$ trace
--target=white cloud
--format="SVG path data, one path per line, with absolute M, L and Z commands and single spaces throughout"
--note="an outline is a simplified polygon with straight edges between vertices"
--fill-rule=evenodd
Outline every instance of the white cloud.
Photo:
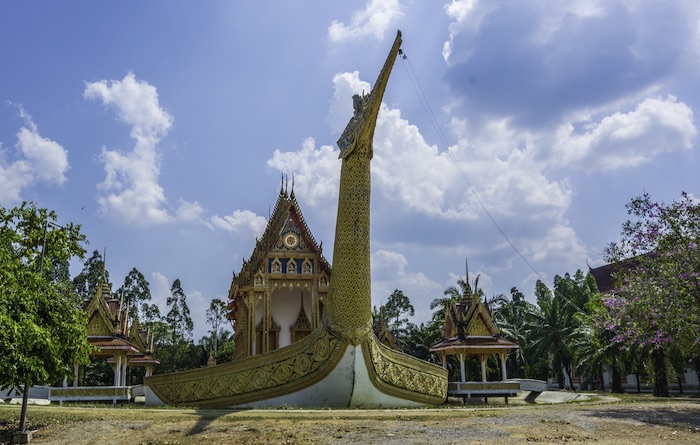
M 358 70 L 353 72 L 345 72 L 336 74 L 333 78 L 334 91 L 326 121 L 334 134 L 340 135 L 353 115 L 353 105 L 351 97 L 355 94 L 362 94 L 363 92 L 367 94 L 371 91 L 371 85 L 367 82 L 360 79 Z
M 336 42 L 355 40 L 368 36 L 372 36 L 377 39 L 381 39 L 389 26 L 402 16 L 401 7 L 399 0 L 370 0 L 364 10 L 356 11 L 353 15 L 350 24 L 346 25 L 337 21 L 333 21 L 328 30 L 328 36 L 331 41 Z
M 457 203 L 457 207 L 449 199 L 451 187 L 458 178 L 458 172 L 446 153 L 440 153 L 436 147 L 427 144 L 416 126 L 409 124 L 407 120 L 402 119 L 399 109 L 391 109 L 383 104 L 378 117 L 374 141 L 373 178 L 377 180 L 378 185 L 377 190 L 381 192 L 386 199 L 399 202 L 403 205 L 424 214 L 459 219 L 467 217 Z
M 10 160 L 10 153 L 0 145 L 0 203 L 14 203 L 21 200 L 21 194 L 24 189 L 40 182 L 51 184 L 62 185 L 67 181 L 66 173 L 70 167 L 68 160 L 68 151 L 58 143 L 39 134 L 38 128 L 30 116 L 21 105 L 16 105 L 19 111 L 19 115 L 25 120 L 25 126 L 20 128 L 16 134 L 17 140 L 15 147 L 17 151 L 14 160 Z
M 232 214 L 221 217 L 215 215 L 211 219 L 211 223 L 216 227 L 232 233 L 240 234 L 245 236 L 249 235 L 258 237 L 262 235 L 266 226 L 267 222 L 265 218 L 254 213 L 248 210 L 235 210 Z
M 300 150 L 296 152 L 283 152 L 275 150 L 272 157 L 267 162 L 268 167 L 273 168 L 285 173 L 291 173 L 294 178 L 294 189 L 312 208 L 321 205 L 331 205 L 337 200 L 339 181 L 340 162 L 338 158 L 338 150 L 326 145 L 316 148 L 314 139 L 309 138 L 304 141 Z
M 501 238 L 482 208 L 482 204 L 525 257 L 536 265 L 554 262 L 563 265 L 580 264 L 586 257 L 583 245 L 565 217 L 573 198 L 573 190 L 565 177 L 555 180 L 547 176 L 548 158 L 542 155 L 552 138 L 546 134 L 520 130 L 507 119 L 482 120 L 477 128 L 465 120 L 453 119 L 451 129 L 458 142 L 447 151 L 427 143 L 418 128 L 402 117 L 400 110 L 382 104 L 374 137 L 374 158 L 372 163 L 373 209 L 380 209 L 384 216 L 402 214 L 390 230 L 403 234 L 422 226 L 421 237 L 406 244 L 399 235 L 393 241 L 383 240 L 383 247 L 372 255 L 374 304 L 390 294 L 397 282 L 410 297 L 424 306 L 443 291 L 445 286 L 432 281 L 422 274 L 408 272 L 408 261 L 402 250 L 430 251 L 432 255 L 454 256 L 455 250 L 475 258 L 501 258 L 499 264 L 482 273 L 481 284 L 488 293 L 494 285 L 494 278 L 521 261 L 505 239 Z M 299 195 L 307 199 L 307 192 L 319 208 L 337 197 L 337 167 L 337 151 L 325 146 L 319 149 L 309 140 L 296 152 L 276 153 L 267 165 L 283 170 L 284 166 L 300 166 L 307 179 L 302 180 L 297 175 L 296 188 L 310 180 L 315 184 L 334 184 L 323 187 L 330 191 L 323 196 L 311 186 Z M 335 93 L 327 121 L 339 132 L 352 114 L 350 96 L 369 85 L 360 80 L 358 73 L 344 73 L 334 76 Z M 446 239 L 465 232 L 470 235 L 448 246 L 440 247 Z M 449 232 L 443 236 L 432 231 L 436 223 Z M 323 204 L 319 196 L 327 199 Z
M 633 167 L 651 160 L 660 154 L 678 149 L 691 149 L 697 130 L 693 121 L 693 113 L 692 109 L 672 96 L 665 98 L 648 98 L 638 104 L 636 108 L 628 113 L 617 112 L 603 118 L 597 123 L 589 123 L 582 132 L 577 133 L 570 122 L 558 127 L 554 153 L 561 163 L 570 167 L 590 171 L 602 170 L 606 171 Z
M 205 323 L 206 317 L 206 311 L 209 307 L 210 301 L 204 297 L 202 292 L 198 290 L 190 290 L 183 286 L 183 291 L 185 292 L 187 305 L 190 311 L 190 316 L 194 325 L 193 340 L 196 341 L 202 336 L 207 334 L 206 331 L 207 327 Z M 151 280 L 149 280 L 149 287 L 151 291 L 151 304 L 156 304 L 159 308 L 161 316 L 166 316 L 168 310 L 167 305 L 167 300 L 171 295 L 171 287 L 173 282 L 160 272 L 156 271 L 151 274 Z
M 421 272 L 412 273 L 407 271 L 408 265 L 408 261 L 404 255 L 398 252 L 383 249 L 379 249 L 371 255 L 372 275 L 372 289 L 374 302 L 378 305 L 380 301 L 384 303 L 395 288 L 396 283 L 400 283 L 401 289 L 414 303 L 418 300 L 434 294 L 440 291 L 440 284 L 429 279 L 426 275 Z
M 201 206 L 197 201 L 191 202 L 180 199 L 180 206 L 177 211 L 177 219 L 186 222 L 202 220 L 200 218 L 204 210 Z
M 449 40 L 444 43 L 443 48 L 443 57 L 446 62 L 450 62 L 453 52 L 454 39 L 467 22 L 471 24 L 470 28 L 475 28 L 478 24 L 479 20 L 488 12 L 484 11 L 474 19 L 473 15 L 476 10 L 478 0 L 452 0 L 449 4 L 445 5 L 445 11 L 448 17 L 453 21 L 449 26 Z
M 131 127 L 130 134 L 135 143 L 132 151 L 124 153 L 102 147 L 101 157 L 107 177 L 98 187 L 103 193 L 98 199 L 102 213 L 131 224 L 144 225 L 163 223 L 171 219 L 165 207 L 166 201 L 163 189 L 158 182 L 160 170 L 157 142 L 171 129 L 173 117 L 159 105 L 157 89 L 145 81 L 137 80 L 130 71 L 122 80 L 104 80 L 86 84 L 84 98 L 101 100 L 104 105 L 113 107 L 116 111 L 119 119 Z
M 167 303 L 167 299 L 170 295 L 171 283 L 162 273 L 156 271 L 151 274 L 151 280 L 149 280 L 149 288 L 151 292 L 151 304 L 156 304 L 159 308 L 160 312 L 163 317 L 166 313 Z

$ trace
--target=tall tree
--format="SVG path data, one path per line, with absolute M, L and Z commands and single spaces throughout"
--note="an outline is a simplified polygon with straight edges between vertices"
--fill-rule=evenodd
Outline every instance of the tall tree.
M 171 327 L 171 339 L 174 344 L 180 338 L 187 340 L 191 339 L 193 328 L 193 322 L 190 315 L 190 311 L 186 301 L 186 295 L 182 289 L 180 280 L 176 278 L 171 287 L 171 294 L 166 301 L 168 312 L 165 317 L 165 322 Z
M 71 285 L 59 275 L 51 275 L 50 265 L 54 263 L 64 263 L 75 257 L 82 257 L 86 251 L 82 247 L 86 237 L 80 233 L 80 226 L 71 224 L 59 227 L 55 222 L 58 216 L 52 211 L 38 208 L 33 204 L 24 203 L 10 210 L 0 207 L 0 388 L 22 387 L 24 395 L 20 423 L 21 431 L 25 431 L 26 410 L 28 389 L 32 386 L 50 384 L 70 374 L 72 365 L 87 363 L 90 349 L 87 339 L 85 315 L 75 306 L 75 300 L 71 294 Z
M 214 359 L 216 363 L 218 352 L 218 341 L 221 335 L 221 326 L 226 319 L 227 311 L 227 306 L 222 300 L 214 298 L 210 303 L 210 307 L 206 310 L 206 316 L 207 322 L 212 328 L 211 333 L 211 337 L 213 344 Z
M 131 316 L 136 316 L 139 312 L 139 307 L 143 307 L 143 304 L 150 302 L 151 298 L 149 283 L 138 269 L 133 268 L 125 278 L 123 285 L 117 290 L 117 294 L 125 300 Z
M 613 340 L 630 346 L 634 345 L 651 350 L 654 373 L 654 395 L 659 396 L 668 396 L 667 351 L 670 345 L 678 348 L 684 356 L 690 357 L 700 353 L 700 252 L 700 201 L 683 192 L 681 199 L 668 204 L 654 202 L 648 194 L 634 198 L 626 206 L 631 219 L 623 223 L 620 240 L 609 245 L 605 254 L 606 260 L 617 268 L 613 276 L 619 292 L 605 300 L 608 313 L 603 321 L 614 334 Z
M 109 283 L 109 274 L 105 267 L 104 259 L 98 250 L 94 250 L 90 258 L 85 261 L 82 271 L 73 279 L 74 290 L 80 300 L 85 300 L 91 297 L 95 291 L 99 283 L 101 278 L 104 274 L 111 290 L 111 283 Z
M 395 289 L 389 297 L 387 302 L 384 306 L 384 311 L 388 319 L 392 321 L 394 330 L 397 335 L 397 341 L 399 341 L 398 334 L 408 323 L 408 316 L 414 316 L 415 312 L 414 306 L 411 303 L 409 297 L 404 294 L 401 290 Z

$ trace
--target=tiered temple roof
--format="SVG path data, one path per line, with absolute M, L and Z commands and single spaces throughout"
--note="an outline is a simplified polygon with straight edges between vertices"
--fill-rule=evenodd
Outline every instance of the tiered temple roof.
M 122 297 L 118 299 L 112 296 L 105 274 L 103 275 L 92 297 L 84 303 L 82 309 L 88 316 L 87 330 L 89 343 L 97 349 L 91 355 L 96 358 L 107 358 L 109 363 L 113 364 L 116 362 L 125 364 L 121 366 L 141 366 L 151 370 L 160 363 L 153 355 L 153 337 L 148 330 L 141 328 L 137 318 L 130 319 L 128 309 L 125 305 Z M 117 373 L 115 368 L 115 387 L 125 384 L 125 379 L 122 372 Z

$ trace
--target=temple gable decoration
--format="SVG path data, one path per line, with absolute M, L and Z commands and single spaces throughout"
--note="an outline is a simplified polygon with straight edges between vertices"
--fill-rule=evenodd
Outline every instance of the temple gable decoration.
M 322 245 L 316 242 L 303 216 L 293 190 L 288 192 L 284 180 L 276 204 L 263 234 L 257 241 L 249 260 L 244 260 L 240 272 L 233 277 L 229 291 L 228 319 L 234 323 L 234 340 L 236 347 L 236 358 L 240 359 L 269 352 L 289 345 L 298 341 L 320 326 L 322 313 L 326 298 L 331 267 L 322 254 Z

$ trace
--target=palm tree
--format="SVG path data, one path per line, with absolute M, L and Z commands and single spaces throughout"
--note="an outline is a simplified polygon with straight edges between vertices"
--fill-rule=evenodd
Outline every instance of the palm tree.
M 492 315 L 496 309 L 509 302 L 504 294 L 498 294 L 484 299 L 484 305 L 488 310 Z
M 552 371 L 558 373 L 560 389 L 564 388 L 564 372 L 569 381 L 570 389 L 574 390 L 572 375 L 573 354 L 569 346 L 572 333 L 576 326 L 576 322 L 573 310 L 567 310 L 565 301 L 558 297 L 552 297 L 551 291 L 538 279 L 536 287 L 538 310 L 529 310 L 528 317 L 527 329 L 531 344 L 532 350 L 535 355 L 541 357 L 549 357 Z
M 499 305 L 494 311 L 494 318 L 500 330 L 502 336 L 506 339 L 518 344 L 518 348 L 510 351 L 508 363 L 508 374 L 514 377 L 533 378 L 543 377 L 536 372 L 536 357 L 529 352 L 530 348 L 530 340 L 528 336 L 527 325 L 527 316 L 531 311 L 536 309 L 533 305 L 525 300 L 525 296 L 514 286 L 511 290 L 512 301 L 505 299 L 505 303 Z

